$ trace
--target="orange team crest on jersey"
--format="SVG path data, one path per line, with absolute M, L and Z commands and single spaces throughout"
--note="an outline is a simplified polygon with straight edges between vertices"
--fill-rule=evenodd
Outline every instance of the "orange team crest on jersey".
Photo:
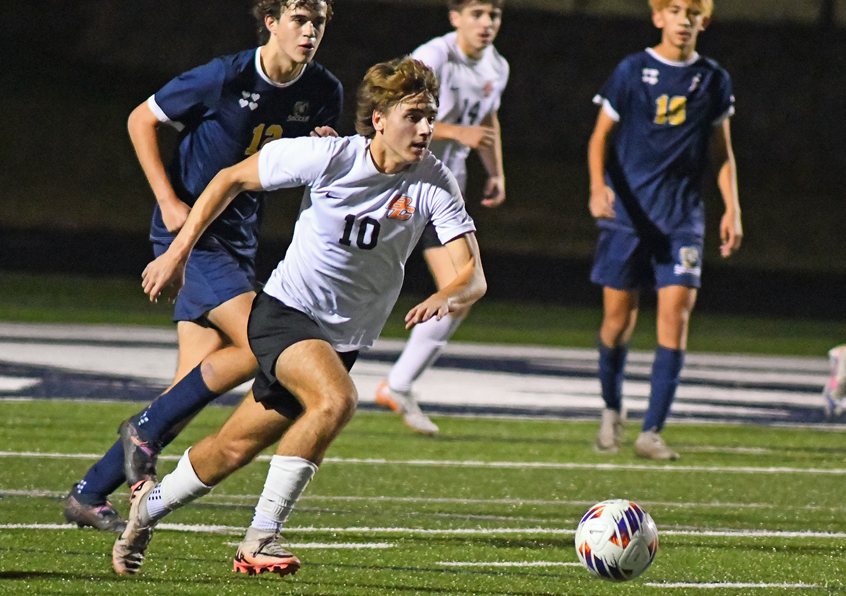
M 484 90 L 484 94 L 485 98 L 488 98 L 493 93 L 494 87 L 493 82 L 489 81 L 485 83 Z
M 389 206 L 387 210 L 387 214 L 388 218 L 396 219 L 404 221 L 408 220 L 415 211 L 415 208 L 411 205 L 412 199 L 406 196 L 400 196 L 393 201 Z

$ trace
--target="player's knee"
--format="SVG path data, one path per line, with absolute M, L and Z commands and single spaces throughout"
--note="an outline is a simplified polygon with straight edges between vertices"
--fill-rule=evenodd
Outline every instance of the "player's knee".
M 337 390 L 324 394 L 315 406 L 311 408 L 313 412 L 326 422 L 327 426 L 337 427 L 344 426 L 351 419 L 355 412 L 357 405 L 357 396 L 355 391 Z

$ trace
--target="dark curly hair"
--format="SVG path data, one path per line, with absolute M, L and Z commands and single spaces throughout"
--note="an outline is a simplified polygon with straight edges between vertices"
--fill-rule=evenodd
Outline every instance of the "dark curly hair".
M 373 65 L 367 72 L 358 90 L 355 127 L 357 132 L 363 136 L 372 138 L 376 132 L 371 120 L 374 111 L 385 112 L 390 108 L 408 98 L 420 95 L 431 97 L 437 105 L 439 96 L 439 83 L 433 71 L 421 61 L 408 56 Z
M 304 7 L 302 8 L 316 9 L 325 8 L 327 19 L 331 19 L 333 15 L 333 0 L 254 0 L 254 5 L 252 11 L 253 16 L 257 19 L 257 32 L 259 43 L 263 45 L 269 40 L 270 34 L 265 24 L 265 17 L 270 16 L 275 19 L 278 20 L 286 9 L 290 8 L 294 9 Z

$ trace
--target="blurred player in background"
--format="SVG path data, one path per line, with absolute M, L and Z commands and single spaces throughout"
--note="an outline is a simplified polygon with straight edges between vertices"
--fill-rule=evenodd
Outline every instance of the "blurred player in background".
M 735 109 L 729 75 L 715 62 L 695 52 L 697 37 L 709 22 L 713 7 L 712 0 L 650 0 L 655 26 L 663 31 L 660 44 L 624 59 L 594 101 L 602 106 L 589 144 L 590 210 L 601 228 L 591 280 L 604 287 L 604 316 L 599 336 L 599 375 L 605 407 L 595 445 L 600 452 L 616 452 L 622 443 L 622 385 L 629 341 L 635 325 L 641 287 L 655 287 L 658 295 L 657 332 L 658 344 L 652 369 L 650 402 L 634 449 L 638 456 L 658 460 L 678 459 L 678 454 L 667 446 L 660 435 L 674 399 L 685 354 L 689 319 L 700 283 L 704 228 L 701 182 L 710 152 L 726 210 L 720 222 L 721 254 L 726 258 L 740 247 L 742 232 L 735 163 L 730 138 L 729 120 Z
M 460 187 L 447 168 L 428 152 L 438 101 L 438 79 L 423 63 L 408 57 L 371 67 L 359 88 L 356 127 L 360 135 L 346 138 L 284 139 L 269 144 L 258 154 L 220 172 L 201 195 L 180 232 L 167 251 L 144 270 L 144 289 L 153 298 L 169 284 L 179 285 L 189 253 L 207 227 L 239 192 L 305 185 L 309 187 L 288 251 L 253 304 L 248 335 L 260 367 L 251 391 L 220 431 L 187 450 L 174 471 L 159 484 L 148 480 L 134 487 L 128 524 L 113 548 L 113 566 L 120 575 L 138 572 L 156 523 L 169 513 L 203 495 L 281 438 L 251 523 L 235 557 L 235 570 L 250 574 L 268 571 L 285 575 L 298 571 L 301 562 L 281 546 L 279 532 L 332 442 L 355 413 L 357 392 L 348 372 L 360 351 L 375 342 L 400 292 L 405 262 L 428 224 L 433 225 L 458 274 L 452 282 L 415 307 L 405 316 L 408 327 L 467 308 L 486 291 L 472 220 L 466 213 Z
M 127 126 L 139 160 L 157 200 L 150 235 L 156 256 L 164 253 L 182 227 L 200 193 L 219 171 L 257 153 L 266 142 L 283 137 L 334 134 L 342 107 L 342 87 L 336 78 L 313 60 L 332 12 L 332 0 L 256 0 L 252 11 L 259 23 L 260 47 L 216 59 L 175 78 L 132 112 Z M 247 341 L 247 321 L 255 294 L 255 257 L 265 194 L 257 190 L 239 193 L 198 241 L 188 261 L 184 285 L 175 302 L 179 355 L 174 384 L 149 406 L 120 425 L 120 438 L 72 490 L 65 507 L 66 519 L 79 525 L 120 532 L 125 524 L 106 498 L 126 480 L 131 485 L 155 475 L 156 455 L 207 403 L 254 376 L 257 365 Z M 161 159 L 158 128 L 167 123 L 180 130 L 178 146 L 168 169 Z
M 464 193 L 466 182 L 466 160 L 472 148 L 476 150 L 488 174 L 482 204 L 487 207 L 498 207 L 505 199 L 505 184 L 498 113 L 501 96 L 507 83 L 509 72 L 508 63 L 492 45 L 501 25 L 504 0 L 448 0 L 450 22 L 456 31 L 430 41 L 415 50 L 411 56 L 428 65 L 436 73 L 441 85 L 440 104 L 430 150 L 454 173 Z M 438 432 L 438 427 L 422 412 L 412 391 L 413 384 L 434 362 L 467 313 L 461 310 L 439 320 L 434 319 L 415 327 L 400 357 L 377 390 L 376 403 L 401 414 L 406 424 L 416 432 L 432 435 Z M 424 257 L 439 289 L 445 287 L 455 279 L 457 272 L 446 250 L 430 227 L 424 233 L 420 244 L 424 251 Z
M 833 419 L 842 417 L 846 409 L 846 345 L 840 345 L 831 349 L 828 354 L 831 370 L 830 378 L 823 391 L 825 413 L 827 418 Z

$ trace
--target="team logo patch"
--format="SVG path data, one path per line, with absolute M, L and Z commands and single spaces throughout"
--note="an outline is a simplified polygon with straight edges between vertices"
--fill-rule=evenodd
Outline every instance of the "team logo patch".
M 483 91 L 485 99 L 486 98 L 490 97 L 493 92 L 494 88 L 493 82 L 489 81 L 485 84 Z
M 645 68 L 642 71 L 642 81 L 646 83 L 651 85 L 655 85 L 658 83 L 659 75 L 659 69 Z
M 688 275 L 701 276 L 701 272 L 700 255 L 698 247 L 693 246 L 679 248 L 678 263 L 674 267 L 674 273 L 677 275 Z
M 239 105 L 243 108 L 249 107 L 250 110 L 255 110 L 258 106 L 257 102 L 260 97 L 260 94 L 247 92 L 246 90 L 241 92 L 242 97 L 239 101 Z
M 405 221 L 409 219 L 415 211 L 415 208 L 411 205 L 412 199 L 406 196 L 400 196 L 391 203 L 387 209 L 387 217 L 393 219 Z
M 290 122 L 307 122 L 310 120 L 309 109 L 309 101 L 297 101 L 294 106 L 292 115 L 289 115 L 287 120 Z
M 702 78 L 701 74 L 697 74 L 692 80 L 691 84 L 688 90 L 690 92 L 696 90 L 699 86 Z

